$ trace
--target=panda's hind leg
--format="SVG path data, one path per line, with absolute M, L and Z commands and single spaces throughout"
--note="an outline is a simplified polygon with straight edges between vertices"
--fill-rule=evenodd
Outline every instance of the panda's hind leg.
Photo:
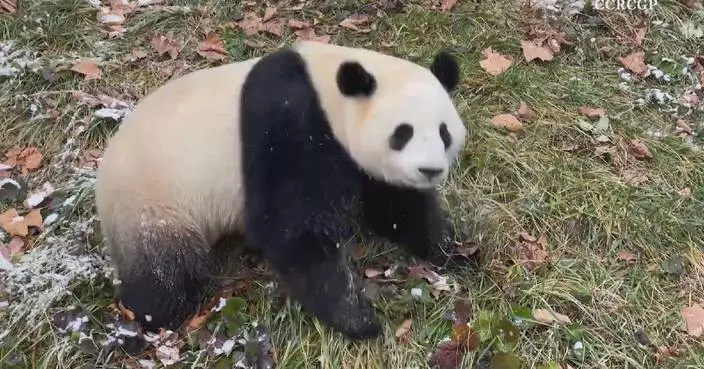
M 106 234 L 117 269 L 118 278 L 121 282 L 117 287 L 119 299 L 125 307 L 134 312 L 136 320 L 146 329 L 155 331 L 161 328 L 176 330 L 191 314 L 196 313 L 210 278 L 212 262 L 207 241 L 198 228 L 183 215 L 162 209 L 145 209 L 138 218 L 133 221 L 120 222 L 120 225 L 108 225 Z

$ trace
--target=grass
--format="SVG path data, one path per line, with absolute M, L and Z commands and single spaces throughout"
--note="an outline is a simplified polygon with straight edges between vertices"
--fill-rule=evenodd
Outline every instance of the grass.
M 428 2 L 406 2 L 403 8 L 393 7 L 394 2 L 308 1 L 302 10 L 279 9 L 275 19 L 319 20 L 316 34 L 334 33 L 334 43 L 375 48 L 390 43 L 389 52 L 427 64 L 439 46 L 451 47 L 459 58 L 464 75 L 454 98 L 471 134 L 456 171 L 443 189 L 457 222 L 469 232 L 471 243 L 481 248 L 477 267 L 452 275 L 459 289 L 436 299 L 413 300 L 409 294 L 414 281 L 405 280 L 375 301 L 386 328 L 382 339 L 352 344 L 301 312 L 297 304 L 273 298 L 266 284 L 272 279 L 263 265 L 238 270 L 239 295 L 246 301 L 248 317 L 270 330 L 278 368 L 423 368 L 435 345 L 452 332 L 445 315 L 459 297 L 470 300 L 476 322 L 485 314 L 511 318 L 512 307 L 548 309 L 570 316 L 571 325 L 537 325 L 521 328 L 515 351 L 524 368 L 537 368 L 552 362 L 579 368 L 656 368 L 653 347 L 681 349 L 683 354 L 663 360 L 659 367 L 692 368 L 704 366 L 704 344 L 683 330 L 680 308 L 704 301 L 704 157 L 699 149 L 704 131 L 703 111 L 679 109 L 694 131 L 691 144 L 674 134 L 676 117 L 661 106 L 636 103 L 652 87 L 678 95 L 694 84 L 684 75 L 668 83 L 651 79 L 621 85 L 618 56 L 625 56 L 634 49 L 618 36 L 630 35 L 641 21 L 649 26 L 643 50 L 675 60 L 703 54 L 704 40 L 685 40 L 678 28 L 684 21 L 704 26 L 704 16 L 674 1 L 661 1 L 650 15 L 636 12 L 602 12 L 549 22 L 515 5 L 513 1 L 461 2 L 450 13 L 431 9 Z M 93 215 L 91 172 L 73 172 L 74 156 L 60 156 L 102 146 L 118 125 L 113 121 L 88 119 L 93 109 L 77 104 L 70 91 L 79 90 L 135 101 L 172 77 L 210 64 L 194 52 L 206 29 L 219 31 L 233 60 L 247 59 L 296 40 L 294 33 L 285 26 L 282 35 L 260 34 L 251 37 L 227 24 L 253 10 L 263 15 L 263 6 L 220 0 L 177 0 L 167 9 L 143 9 L 128 17 L 125 38 L 103 39 L 94 8 L 80 0 L 18 1 L 18 13 L 0 16 L 0 37 L 39 54 L 30 58 L 54 74 L 48 81 L 39 69 L 4 81 L 0 93 L 0 154 L 16 146 L 37 146 L 44 155 L 44 168 L 21 178 L 33 189 L 50 180 L 64 197 L 82 194 L 72 205 L 49 209 L 61 213 L 61 220 L 38 237 L 31 254 L 54 249 L 67 264 L 72 258 L 61 249 L 74 244 L 94 261 L 101 252 L 99 226 L 89 218 Z M 69 284 L 70 293 L 39 313 L 36 324 L 26 325 L 23 318 L 32 307 L 20 305 L 38 295 L 10 296 L 10 307 L 0 311 L 0 331 L 11 332 L 0 344 L 0 367 L 56 368 L 119 367 L 127 362 L 123 351 L 83 351 L 77 343 L 51 327 L 53 315 L 75 305 L 88 313 L 97 330 L 104 329 L 101 317 L 112 301 L 112 285 L 98 274 L 102 268 L 96 260 L 93 282 L 77 275 Z M 531 29 L 564 29 L 573 44 L 547 63 L 524 62 L 520 42 Z M 596 139 L 576 125 L 581 105 L 606 108 L 616 149 L 613 160 L 595 155 Z M 533 272 L 522 267 L 513 249 L 521 232 L 546 236 L 549 261 Z M 523 100 L 539 115 L 513 136 L 492 126 L 489 119 L 498 114 L 514 112 Z M 360 268 L 413 263 L 397 249 L 367 243 L 359 263 Z M 177 60 L 157 56 L 150 50 L 149 39 L 154 32 L 171 33 L 183 45 Z M 479 64 L 487 47 L 513 58 L 513 67 L 497 77 L 486 74 Z M 101 57 L 102 79 L 87 81 L 66 69 L 76 57 Z M 333 27 L 346 17 L 359 11 L 370 15 L 377 29 L 367 34 Z M 652 152 L 652 160 L 635 160 L 623 144 L 632 139 L 641 139 Z M 479 358 L 499 347 L 487 341 L 465 357 L 465 367 L 486 367 Z M 31 103 L 44 113 L 53 105 L 60 113 L 56 119 L 29 119 Z M 406 317 L 414 320 L 408 339 L 400 343 L 393 334 Z M 196 367 L 208 367 L 216 359 L 200 357 L 193 351 L 181 354 Z M 145 49 L 149 56 L 134 62 L 124 62 L 135 46 Z M 647 174 L 648 181 L 637 186 L 626 182 L 627 173 Z M 654 347 L 639 344 L 633 333 L 644 330 Z M 630 264 L 617 258 L 622 249 L 632 252 L 637 258 Z M 242 43 L 246 39 L 261 41 L 266 47 L 255 50 Z M 0 210 L 21 206 L 19 200 L 2 202 Z M 679 258 L 685 261 L 681 272 L 670 266 Z M 85 130 L 78 134 L 68 126 L 84 125 Z M 684 188 L 692 189 L 689 198 L 677 193 Z

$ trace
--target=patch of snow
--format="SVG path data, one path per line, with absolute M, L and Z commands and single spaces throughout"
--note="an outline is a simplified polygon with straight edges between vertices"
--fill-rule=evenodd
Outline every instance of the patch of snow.
M 48 226 L 54 223 L 58 219 L 59 215 L 55 213 L 51 213 L 45 218 L 44 223 L 45 226 Z
M 178 348 L 166 346 L 159 346 L 156 351 L 156 356 L 162 364 L 167 366 L 169 365 L 173 365 L 181 360 L 179 350 Z
M 151 360 L 143 359 L 138 360 L 138 362 L 140 365 L 142 369 L 153 369 L 156 367 L 156 363 Z
M 418 288 L 412 288 L 411 291 L 411 295 L 416 298 L 421 298 L 422 296 L 422 289 Z
M 226 303 L 227 302 L 225 298 L 221 297 L 220 298 L 218 304 L 211 309 L 211 311 L 215 312 L 219 312 L 220 311 L 225 307 Z
M 48 197 L 52 195 L 55 189 L 53 187 L 49 182 L 45 182 L 42 187 L 42 190 L 37 191 L 29 194 L 26 200 L 25 204 L 28 209 L 32 209 L 40 204 Z

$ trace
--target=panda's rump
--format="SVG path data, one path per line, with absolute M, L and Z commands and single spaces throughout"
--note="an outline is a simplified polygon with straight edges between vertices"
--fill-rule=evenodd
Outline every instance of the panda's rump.
M 241 231 L 241 218 L 243 203 L 240 168 L 239 120 L 239 103 L 241 83 L 254 60 L 198 71 L 168 83 L 143 99 L 125 120 L 109 144 L 100 166 L 96 196 L 101 218 L 140 217 L 145 208 L 150 208 L 150 214 L 158 217 L 160 208 L 180 213 L 192 220 L 209 242 L 213 242 L 225 232 Z

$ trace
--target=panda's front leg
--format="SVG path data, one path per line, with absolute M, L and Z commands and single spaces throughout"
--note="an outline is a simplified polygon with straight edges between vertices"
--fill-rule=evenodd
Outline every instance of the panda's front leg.
M 457 245 L 464 237 L 463 232 L 457 232 L 454 228 L 449 213 L 440 206 L 436 189 L 424 190 L 397 187 L 377 180 L 366 178 L 363 182 L 363 219 L 367 226 L 375 233 L 407 248 L 415 255 L 441 267 L 456 266 L 459 259 L 456 252 Z
M 291 296 L 302 304 L 304 309 L 330 327 L 352 339 L 373 339 L 381 333 L 381 326 L 372 304 L 362 293 L 359 277 L 353 272 L 350 261 L 346 258 L 342 248 L 323 235 L 307 232 L 284 244 L 265 250 L 265 255 L 282 282 L 288 287 Z

